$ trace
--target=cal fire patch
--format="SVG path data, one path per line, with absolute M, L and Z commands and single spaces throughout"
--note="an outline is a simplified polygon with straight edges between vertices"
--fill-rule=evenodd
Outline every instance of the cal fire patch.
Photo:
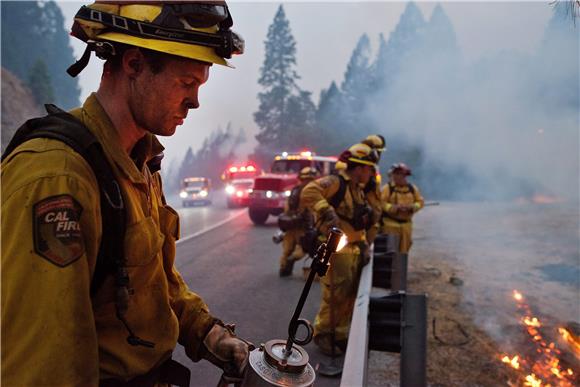
M 33 208 L 34 238 L 34 244 L 35 252 L 57 266 L 64 267 L 70 264 L 80 258 L 84 252 L 84 245 L 80 227 L 80 216 L 82 212 L 82 208 L 80 204 L 69 195 L 60 195 L 47 198 L 35 204 Z

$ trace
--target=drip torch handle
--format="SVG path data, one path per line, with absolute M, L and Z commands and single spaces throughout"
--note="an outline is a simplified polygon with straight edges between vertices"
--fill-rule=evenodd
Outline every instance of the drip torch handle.
M 313 259 L 310 272 L 305 284 L 296 308 L 288 328 L 288 337 L 285 348 L 286 354 L 291 352 L 293 343 L 297 343 L 301 345 L 307 345 L 312 339 L 313 330 L 311 325 L 306 319 L 300 319 L 300 315 L 312 285 L 316 273 L 321 277 L 326 274 L 329 264 L 330 257 L 335 253 L 343 233 L 340 229 L 333 227 L 330 231 L 326 242 L 319 247 Z M 306 326 L 308 333 L 305 339 L 300 340 L 296 339 L 296 334 L 300 325 Z

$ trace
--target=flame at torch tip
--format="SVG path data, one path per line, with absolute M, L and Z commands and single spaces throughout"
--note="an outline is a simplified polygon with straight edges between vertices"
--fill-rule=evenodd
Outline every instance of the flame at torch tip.
M 523 295 L 519 292 L 517 290 L 513 290 L 513 296 L 515 300 L 519 301 L 523 300 Z
M 345 234 L 343 234 L 339 241 L 336 251 L 338 252 L 342 250 L 348 243 L 348 240 Z

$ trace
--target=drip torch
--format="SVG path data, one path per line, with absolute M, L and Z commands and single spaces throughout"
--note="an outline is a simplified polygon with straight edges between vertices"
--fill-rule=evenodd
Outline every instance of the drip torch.
M 314 368 L 309 364 L 309 355 L 302 346 L 307 345 L 313 338 L 313 327 L 308 320 L 299 318 L 311 288 L 315 275 L 324 276 L 328 270 L 330 257 L 336 252 L 343 233 L 337 228 L 332 228 L 329 232 L 326 242 L 321 244 L 314 255 L 310 273 L 307 279 L 295 310 L 288 327 L 288 336 L 287 340 L 273 339 L 268 341 L 250 352 L 248 365 L 245 377 L 241 384 L 242 387 L 269 387 L 273 386 L 282 387 L 307 387 L 313 385 L 315 378 Z M 297 332 L 300 326 L 305 327 L 307 331 L 306 336 L 302 338 L 297 337 Z

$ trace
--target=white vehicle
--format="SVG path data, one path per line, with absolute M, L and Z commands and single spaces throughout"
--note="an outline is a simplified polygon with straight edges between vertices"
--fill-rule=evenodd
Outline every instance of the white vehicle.
M 212 203 L 211 184 L 210 179 L 203 177 L 190 177 L 182 179 L 181 190 L 179 195 L 182 200 L 183 207 L 186 207 L 198 204 L 207 205 Z

